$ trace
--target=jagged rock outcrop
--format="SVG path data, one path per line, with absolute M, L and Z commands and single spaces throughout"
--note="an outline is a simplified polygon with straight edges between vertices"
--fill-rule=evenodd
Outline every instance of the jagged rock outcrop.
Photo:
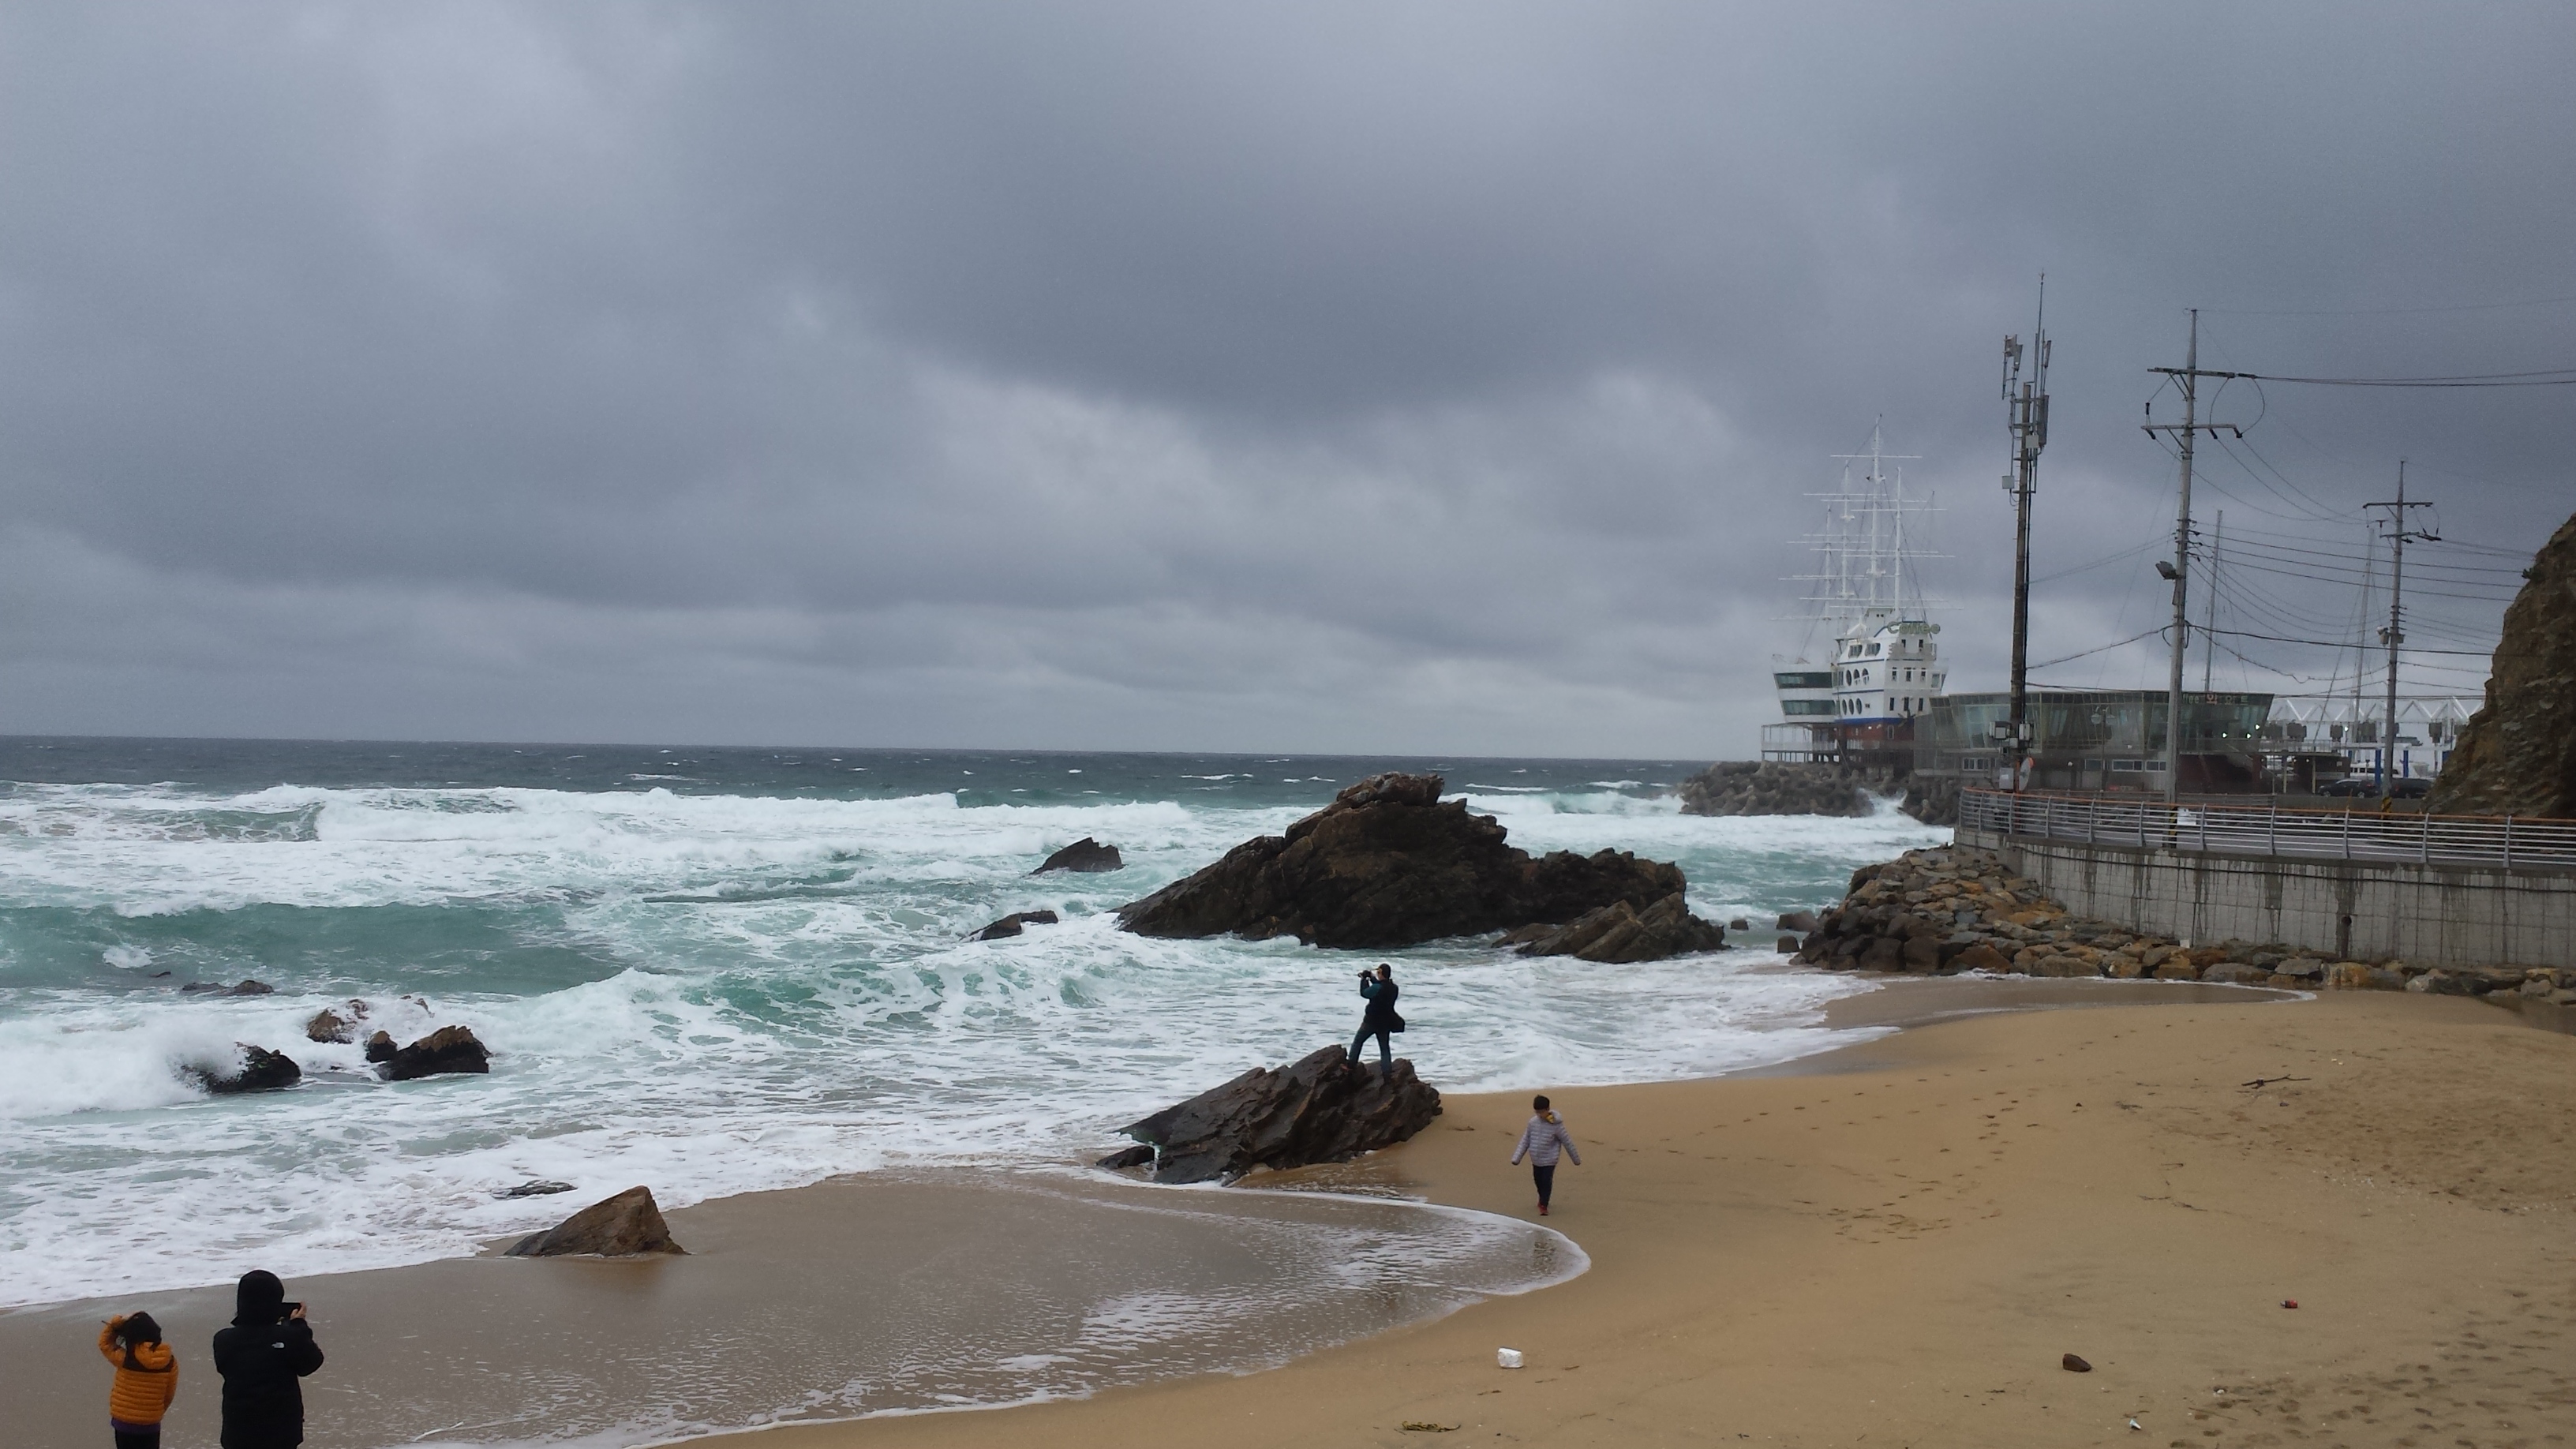
M 296 1085 L 301 1079 L 300 1067 L 295 1061 L 281 1053 L 247 1043 L 236 1043 L 243 1053 L 242 1064 L 236 1070 L 220 1071 L 197 1065 L 186 1066 L 183 1070 L 210 1094 L 223 1095 L 282 1089 Z
M 2506 611 L 2482 707 L 2471 717 L 2434 787 L 2427 807 L 2433 812 L 2576 818 L 2576 657 L 2576 517 L 2571 517 L 2538 551 L 2517 596 Z
M 228 987 L 220 983 L 189 982 L 178 989 L 184 994 L 206 994 L 226 996 L 258 996 L 274 994 L 274 987 L 254 979 L 247 979 Z
M 1049 908 L 1031 911 L 1011 913 L 993 922 L 975 933 L 973 940 L 995 940 L 1021 935 L 1028 924 L 1058 924 L 1058 914 Z
M 395 1081 L 409 1080 L 436 1074 L 481 1074 L 489 1072 L 489 1052 L 467 1027 L 450 1025 L 393 1052 L 379 1067 L 384 1079 Z M 372 1040 L 369 1049 L 370 1060 L 375 1059 Z
M 1518 954 L 1526 956 L 1572 955 L 1581 960 L 1606 963 L 1633 963 L 1725 949 L 1724 929 L 1690 914 L 1680 893 L 1661 899 L 1640 913 L 1623 900 L 1587 913 L 1568 924 L 1527 926 L 1504 937 L 1503 944 L 1518 946 Z
M 1100 1160 L 1107 1169 L 1150 1166 L 1156 1182 L 1183 1183 L 1235 1179 L 1254 1169 L 1278 1169 L 1346 1160 L 1411 1138 L 1442 1112 L 1439 1093 L 1417 1079 L 1410 1060 L 1397 1059 L 1390 1074 L 1349 1062 L 1337 1044 L 1282 1068 L 1255 1068 L 1223 1085 L 1122 1129 L 1140 1144 Z
M 593 1255 L 607 1257 L 627 1257 L 660 1254 L 685 1254 L 685 1250 L 673 1240 L 649 1188 L 639 1185 L 584 1209 L 552 1229 L 530 1235 L 505 1251 L 507 1256 Z
M 1150 936 L 1201 938 L 1230 932 L 1252 940 L 1289 935 L 1322 947 L 1381 948 L 1544 923 L 1563 923 L 1619 901 L 1639 910 L 1685 888 L 1679 867 L 1605 849 L 1589 857 L 1558 851 L 1536 860 L 1507 843 L 1505 829 L 1491 816 L 1470 816 L 1463 801 L 1440 804 L 1441 776 L 1388 773 L 1340 791 L 1332 805 L 1293 824 L 1284 835 L 1247 840 L 1209 867 L 1118 909 L 1123 929 Z
M 1123 856 L 1115 846 L 1105 845 L 1090 837 L 1086 837 L 1054 852 L 1031 874 L 1041 874 L 1056 871 L 1083 873 L 1097 873 L 1114 871 L 1124 868 Z
M 387 1031 L 380 1029 L 370 1036 L 364 1046 L 365 1059 L 370 1063 L 380 1065 L 392 1061 L 400 1049 Z

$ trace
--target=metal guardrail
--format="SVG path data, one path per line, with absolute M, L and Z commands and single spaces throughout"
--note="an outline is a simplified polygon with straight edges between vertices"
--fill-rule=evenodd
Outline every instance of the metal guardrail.
M 2380 814 L 2376 809 L 2332 810 L 2260 804 L 2198 802 L 2175 805 L 2119 797 L 1969 788 L 1961 792 L 1960 827 L 2012 836 L 2200 852 L 2576 872 L 2576 820 L 2420 814 Z

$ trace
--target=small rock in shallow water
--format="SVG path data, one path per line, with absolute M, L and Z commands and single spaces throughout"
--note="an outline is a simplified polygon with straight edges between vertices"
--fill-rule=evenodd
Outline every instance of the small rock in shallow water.
M 503 1199 L 516 1199 L 571 1192 L 575 1190 L 572 1184 L 548 1180 L 532 1180 L 498 1192 L 496 1196 Z
M 1116 846 L 1104 845 L 1089 836 L 1052 853 L 1032 874 L 1065 871 L 1079 873 L 1099 873 L 1121 870 L 1125 862 Z
M 1002 939 L 1021 935 L 1025 926 L 1033 924 L 1056 925 L 1060 917 L 1050 908 L 1007 915 L 993 922 L 976 933 L 973 939 L 982 940 Z
M 320 1011 L 306 1023 L 305 1033 L 309 1041 L 327 1044 L 347 1044 L 354 1040 L 355 1024 L 332 1009 Z
M 648 1187 L 638 1186 L 582 1210 L 552 1229 L 527 1236 L 505 1252 L 507 1256 L 588 1255 L 622 1257 L 686 1253 L 673 1239 Z
M 370 1036 L 365 1045 L 365 1057 L 368 1062 L 378 1064 L 390 1062 L 397 1053 L 398 1047 L 387 1031 L 379 1030 Z
M 383 1064 L 383 1073 L 387 1080 L 402 1081 L 437 1074 L 488 1074 L 488 1051 L 469 1029 L 451 1024 L 393 1053 Z
M 211 1094 L 222 1095 L 283 1089 L 294 1085 L 302 1078 L 298 1064 L 284 1054 L 246 1043 L 237 1043 L 243 1051 L 243 1065 L 237 1072 L 219 1073 L 195 1065 L 182 1069 Z

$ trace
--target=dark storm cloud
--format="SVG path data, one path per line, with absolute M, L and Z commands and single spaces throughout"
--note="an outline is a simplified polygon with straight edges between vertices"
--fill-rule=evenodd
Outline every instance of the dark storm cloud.
M 2576 294 L 2570 115 L 2554 73 L 2576 32 L 2562 10 L 1903 8 L 1730 13 L 1703 6 L 670 7 L 23 7 L 0 17 L 0 527 L 7 528 L 6 728 L 1734 754 L 1749 750 L 1808 503 L 1877 417 L 1943 499 L 1957 684 L 1991 684 L 2001 662 L 1998 338 L 2027 328 L 2034 275 L 2048 270 L 2059 413 L 2040 518 L 2043 575 L 2169 530 L 2171 463 L 2135 429 L 2152 364 L 2180 361 L 2183 306 L 2204 304 L 2204 364 L 2281 373 L 2484 372 L 2563 363 L 2567 305 L 2431 311 Z M 2527 393 L 2345 396 L 2278 386 L 2219 400 L 2258 427 L 2246 452 L 2211 459 L 2209 507 L 2348 548 L 2402 452 L 2462 536 L 2513 542 L 2565 514 L 2567 398 Z M 2152 627 L 2161 596 L 2143 554 L 2044 587 L 2043 658 Z M 2143 646 L 2083 665 L 2107 684 L 2151 668 Z

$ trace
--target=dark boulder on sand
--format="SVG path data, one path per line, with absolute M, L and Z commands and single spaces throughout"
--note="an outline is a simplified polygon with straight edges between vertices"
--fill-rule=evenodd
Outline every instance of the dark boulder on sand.
M 1014 937 L 1022 934 L 1025 926 L 1032 924 L 1057 924 L 1060 917 L 1052 910 L 1042 909 L 1028 912 L 1011 913 L 993 922 L 974 934 L 973 940 L 990 940 Z
M 192 1065 L 182 1069 L 210 1094 L 222 1095 L 283 1089 L 298 1084 L 302 1075 L 298 1064 L 284 1054 L 246 1043 L 237 1043 L 243 1054 L 242 1065 L 235 1071 L 219 1072 L 200 1066 Z
M 1058 871 L 1085 873 L 1111 872 L 1122 869 L 1125 862 L 1116 846 L 1104 845 L 1089 836 L 1051 853 L 1032 875 Z
M 450 1025 L 394 1052 L 382 1064 L 382 1075 L 389 1081 L 409 1080 L 436 1074 L 481 1074 L 489 1072 L 489 1052 L 467 1027 Z M 375 1047 L 372 1039 L 368 1048 L 370 1059 L 374 1060 Z
M 1530 925 L 1503 937 L 1503 944 L 1517 945 L 1520 956 L 1571 955 L 1581 960 L 1606 963 L 1635 963 L 1725 949 L 1725 930 L 1690 913 L 1678 891 L 1639 911 L 1622 901 L 1596 909 L 1565 925 Z
M 505 1255 L 526 1257 L 576 1255 L 624 1257 L 686 1253 L 673 1239 L 649 1188 L 639 1185 L 580 1211 L 552 1229 L 529 1235 L 507 1250 Z
M 1463 800 L 1441 804 L 1442 776 L 1387 773 L 1348 787 L 1328 807 L 1293 824 L 1283 836 L 1260 837 L 1237 846 L 1213 865 L 1119 909 L 1123 929 L 1147 936 L 1198 938 L 1230 932 L 1250 940 L 1287 935 L 1324 947 L 1386 948 L 1543 922 L 1564 923 L 1621 901 L 1640 911 L 1685 887 L 1678 867 L 1607 849 L 1588 857 L 1559 851 L 1536 860 L 1506 842 L 1506 830 L 1490 816 L 1470 816 Z
M 1345 1160 L 1410 1139 L 1442 1112 L 1439 1093 L 1417 1079 L 1410 1060 L 1397 1060 L 1390 1075 L 1348 1061 L 1342 1047 L 1332 1045 L 1283 1068 L 1255 1068 L 1225 1084 L 1125 1127 L 1124 1133 L 1142 1144 L 1100 1160 L 1103 1168 L 1151 1167 L 1154 1180 L 1170 1184 L 1232 1179 L 1256 1169 L 1278 1169 Z

